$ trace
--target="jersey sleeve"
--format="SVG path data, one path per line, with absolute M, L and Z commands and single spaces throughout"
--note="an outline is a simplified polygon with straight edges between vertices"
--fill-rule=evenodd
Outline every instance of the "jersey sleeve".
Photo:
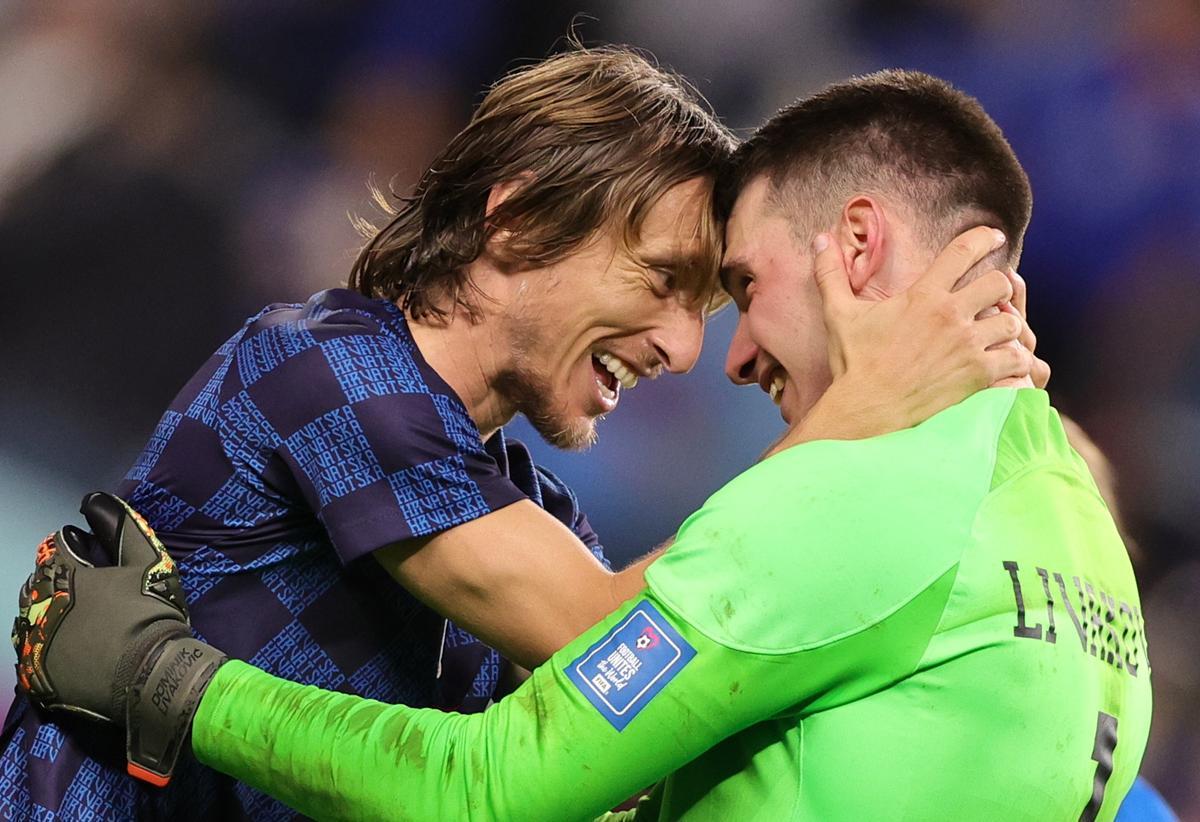
M 600 540 L 580 506 L 578 499 L 570 487 L 549 469 L 535 463 L 529 449 L 518 439 L 506 438 L 503 445 L 508 474 L 515 485 L 537 504 L 569 528 L 606 568 L 612 569 Z
M 543 507 L 571 530 L 606 569 L 613 569 L 600 539 L 583 512 L 573 491 L 557 476 L 542 466 L 536 466 L 538 494 Z
M 201 761 L 276 797 L 305 814 L 319 818 L 476 819 L 591 819 L 699 755 L 717 742 L 762 719 L 795 709 L 805 692 L 819 691 L 847 675 L 847 660 L 901 654 L 939 615 L 946 591 L 936 589 L 872 631 L 811 651 L 785 655 L 747 653 L 715 643 L 680 617 L 652 593 L 632 601 L 563 649 L 509 697 L 480 714 L 464 715 L 380 703 L 280 680 L 238 661 L 225 664 L 207 690 L 193 725 L 193 748 Z M 887 675 L 874 669 L 857 675 L 882 683 Z M 911 664 L 911 653 L 895 664 Z
M 345 563 L 390 543 L 436 534 L 526 497 L 504 475 L 483 446 L 480 435 L 462 404 L 420 357 L 411 339 L 376 321 L 348 312 L 333 318 L 290 320 L 276 311 L 267 327 L 252 326 L 234 351 L 230 369 L 240 377 L 243 425 L 256 426 L 255 441 L 270 443 L 289 487 L 294 487 L 327 530 L 341 560 Z
M 723 487 L 680 527 L 674 546 L 646 570 L 647 584 L 691 623 L 724 646 L 763 653 L 786 653 L 816 648 L 886 619 L 955 567 L 969 543 L 976 513 L 990 486 L 997 438 L 1011 404 L 1011 396 L 963 404 L 913 429 L 862 441 L 819 441 L 788 449 L 754 466 Z
M 439 708 L 470 713 L 482 710 L 489 702 L 507 695 L 507 687 L 501 688 L 511 663 L 470 633 L 449 621 L 444 637 L 441 663 Z M 570 487 L 548 470 L 536 464 L 528 448 L 521 442 L 499 431 L 483 445 L 488 453 L 496 459 L 502 470 L 521 492 L 571 530 L 606 568 L 611 568 L 598 537 L 580 508 L 576 497 Z
M 940 621 L 957 573 L 947 543 L 970 521 L 969 497 L 987 490 L 990 463 L 975 471 L 956 469 L 980 456 L 971 449 L 941 459 L 929 450 L 937 438 L 892 435 L 896 441 L 881 450 L 861 454 L 827 443 L 793 449 L 753 469 L 749 483 L 732 483 L 686 524 L 660 564 L 678 550 L 683 558 L 648 576 L 648 589 L 558 652 L 511 696 L 480 714 L 466 716 L 383 704 L 282 681 L 235 661 L 220 669 L 204 697 L 193 726 L 195 751 L 202 761 L 277 797 L 306 814 L 330 818 L 590 819 L 691 760 L 721 740 L 767 718 L 796 715 L 882 690 L 913 671 Z M 928 491 L 962 488 L 960 495 L 940 500 L 940 517 L 915 536 L 930 508 L 918 502 L 885 511 L 857 510 L 858 520 L 891 515 L 886 526 L 855 526 L 846 498 L 889 472 L 910 479 L 903 496 L 914 501 Z M 879 572 L 863 564 L 869 556 L 886 558 L 893 546 L 915 551 L 929 542 L 933 547 L 911 558 L 884 562 Z M 906 467 L 877 461 L 911 451 L 922 458 Z M 858 502 L 878 503 L 878 485 Z M 981 423 L 978 444 L 994 436 Z M 868 551 L 855 540 L 880 539 Z M 834 481 L 834 468 L 853 475 Z

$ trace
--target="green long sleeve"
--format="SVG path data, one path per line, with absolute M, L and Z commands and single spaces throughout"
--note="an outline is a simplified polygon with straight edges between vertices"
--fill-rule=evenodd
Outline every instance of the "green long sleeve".
M 193 724 L 193 748 L 201 761 L 263 790 L 317 819 L 591 819 L 678 767 L 720 739 L 752 722 L 763 711 L 779 710 L 786 699 L 752 703 L 736 680 L 751 668 L 764 686 L 773 679 L 777 696 L 784 693 L 776 659 L 732 652 L 679 624 L 685 642 L 698 652 L 623 731 L 618 732 L 569 679 L 564 670 L 638 606 L 631 602 L 563 650 L 506 699 L 481 714 L 467 716 L 382 703 L 281 680 L 238 661 L 226 664 L 210 684 Z M 716 672 L 730 681 L 718 689 L 711 686 Z
M 902 625 L 919 621 L 928 631 L 940 610 L 946 586 L 939 586 L 904 609 L 906 614 L 821 648 L 785 654 L 753 653 L 731 649 L 706 637 L 651 593 L 626 605 L 562 650 L 507 699 L 480 714 L 466 716 L 382 703 L 280 680 L 241 662 L 226 663 L 209 686 L 193 723 L 193 747 L 200 760 L 274 796 L 317 819 L 587 820 L 595 817 L 753 722 L 785 712 L 806 692 L 844 692 L 848 668 L 860 670 L 854 690 L 881 687 L 898 673 L 864 668 L 864 658 L 889 659 L 888 669 L 911 664 L 921 646 Z M 695 656 L 631 676 L 628 687 L 638 687 L 661 670 L 661 689 L 631 701 L 623 717 L 611 709 L 600 710 L 570 670 L 609 670 L 620 684 L 623 673 L 612 666 L 595 668 L 597 658 L 620 660 L 614 641 L 639 614 L 650 613 L 661 636 Z
M 480 714 L 466 716 L 385 704 L 279 680 L 238 661 L 225 664 L 211 683 L 193 723 L 193 747 L 199 759 L 319 819 L 592 820 L 635 792 L 672 774 L 636 817 L 886 819 L 904 802 L 921 817 L 956 790 L 962 807 L 1022 811 L 1047 804 L 1032 792 L 1000 797 L 986 779 L 949 780 L 950 765 L 1012 776 L 1013 748 L 977 746 L 977 738 L 1019 743 L 1008 715 L 993 710 L 996 683 L 1014 666 L 1041 664 L 1034 655 L 1016 652 L 1071 650 L 1067 642 L 1037 645 L 1012 633 L 1010 575 L 997 557 L 1036 539 L 1007 540 L 1011 523 L 1023 521 L 1002 506 L 1015 493 L 1025 507 L 1044 505 L 1070 464 L 1042 460 L 1049 468 L 993 484 L 1009 457 L 996 446 L 1016 395 L 988 392 L 922 427 L 864 443 L 813 443 L 772 456 L 719 491 L 681 527 L 675 543 L 647 572 L 647 589 L 553 656 L 512 695 Z M 885 766 L 907 758 L 936 722 L 944 722 L 941 745 L 920 749 L 947 759 L 910 786 L 906 770 Z M 1091 736 L 1082 756 L 1061 754 L 1076 766 L 1059 800 L 1071 807 L 1086 777 Z M 1044 396 L 1032 395 L 1012 426 L 1020 434 L 1046 415 Z M 1100 507 L 1079 528 L 1112 524 Z M 955 723 L 975 719 L 978 733 L 964 734 Z M 976 671 L 987 650 L 990 669 Z M 954 688 L 944 681 L 962 668 Z

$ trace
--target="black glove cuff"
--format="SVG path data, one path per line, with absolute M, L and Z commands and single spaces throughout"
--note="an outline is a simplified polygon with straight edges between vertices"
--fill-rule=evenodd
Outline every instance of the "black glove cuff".
M 160 788 L 168 784 L 177 759 L 191 728 L 191 722 L 206 688 L 217 669 L 228 658 L 218 650 L 189 636 L 176 635 L 163 641 L 144 660 L 129 688 L 126 711 L 128 773 Z

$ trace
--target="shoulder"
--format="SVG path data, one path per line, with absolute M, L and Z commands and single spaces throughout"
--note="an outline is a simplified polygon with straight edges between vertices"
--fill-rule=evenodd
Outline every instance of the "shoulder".
M 717 492 L 681 526 L 674 546 L 648 570 L 647 578 L 656 592 L 706 625 L 715 639 L 749 651 L 786 652 L 818 645 L 882 621 L 955 567 L 969 537 L 972 521 L 990 486 L 998 438 L 1012 404 L 1012 396 L 983 392 L 912 429 L 862 441 L 819 441 L 788 449 L 749 469 Z
M 428 392 L 426 375 L 419 366 L 420 360 L 403 316 L 396 307 L 385 301 L 368 299 L 342 288 L 317 293 L 304 304 L 269 306 L 247 322 L 243 333 L 231 352 L 243 387 L 249 387 L 293 359 L 310 367 L 331 368 L 338 374 L 355 374 L 354 383 L 395 381 L 407 392 Z M 348 391 L 352 399 L 356 392 Z
M 482 453 L 480 437 L 459 397 L 421 357 L 401 310 L 385 300 L 373 300 L 342 288 L 318 293 L 301 305 L 272 305 L 248 321 L 241 336 L 228 345 L 220 398 L 242 392 L 285 439 L 308 427 L 322 430 L 352 417 L 351 429 L 364 435 L 384 433 L 390 441 L 403 432 L 416 432 L 411 444 L 418 447 L 430 435 L 448 441 L 452 451 Z M 424 450 L 447 451 L 440 441 Z
M 993 487 L 1001 485 L 1032 466 L 1051 464 L 1074 475 L 1086 486 L 1094 488 L 1095 484 L 1086 461 L 1075 450 L 1057 410 L 1051 406 L 1048 394 L 1043 390 L 1023 389 L 1016 392 L 1016 397 L 997 444 L 997 456 Z

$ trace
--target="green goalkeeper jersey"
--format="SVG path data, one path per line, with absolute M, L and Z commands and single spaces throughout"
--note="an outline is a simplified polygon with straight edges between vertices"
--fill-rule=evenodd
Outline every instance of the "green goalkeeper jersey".
M 1138 594 L 1126 551 L 1085 465 L 1068 444 L 1057 415 L 1043 391 L 996 389 L 980 393 L 912 429 L 865 441 L 810 443 L 783 451 L 733 479 L 682 525 L 674 545 L 648 569 L 646 591 L 557 653 L 509 698 L 478 715 L 466 716 L 389 705 L 285 682 L 234 661 L 221 668 L 206 693 L 193 724 L 193 744 L 199 758 L 321 819 L 590 819 L 648 784 L 663 780 L 635 812 L 638 820 L 1111 819 L 1136 775 L 1150 726 L 1150 675 Z

